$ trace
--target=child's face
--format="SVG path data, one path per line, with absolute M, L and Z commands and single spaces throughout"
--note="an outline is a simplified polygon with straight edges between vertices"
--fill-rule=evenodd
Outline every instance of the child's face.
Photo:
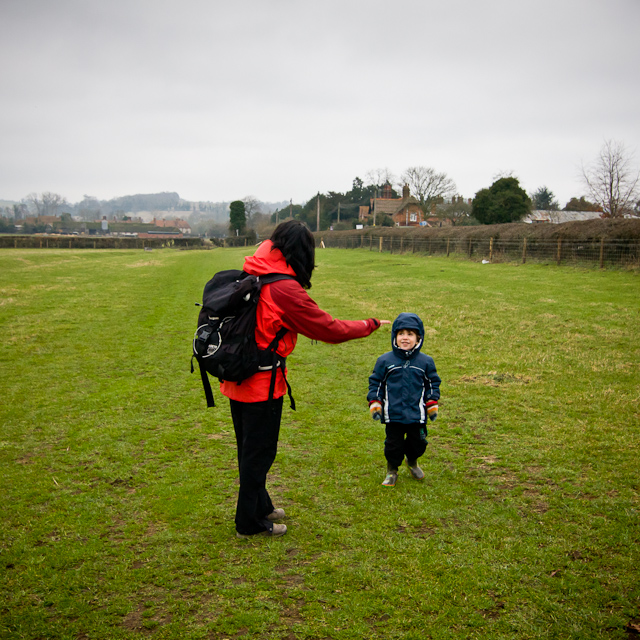
M 396 335 L 396 343 L 400 349 L 409 351 L 415 347 L 417 343 L 418 339 L 418 334 L 414 331 L 410 329 L 400 329 Z

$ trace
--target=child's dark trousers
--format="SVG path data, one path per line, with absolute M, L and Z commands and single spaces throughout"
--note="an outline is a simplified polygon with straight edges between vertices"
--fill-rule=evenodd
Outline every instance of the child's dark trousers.
M 424 454 L 427 444 L 426 436 L 427 434 L 427 427 L 418 423 L 410 424 L 406 424 L 391 422 L 385 425 L 386 429 L 386 436 L 384 450 L 384 454 L 389 466 L 396 469 L 400 467 L 405 457 L 410 461 L 415 461 Z

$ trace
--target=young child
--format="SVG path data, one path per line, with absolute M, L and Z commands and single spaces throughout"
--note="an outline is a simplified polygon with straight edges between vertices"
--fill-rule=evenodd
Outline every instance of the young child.
M 418 465 L 418 458 L 424 454 L 427 444 L 427 417 L 433 421 L 437 418 L 440 381 L 433 359 L 420 351 L 424 338 L 424 326 L 418 315 L 411 313 L 401 313 L 392 324 L 392 350 L 379 357 L 369 380 L 368 398 L 371 416 L 385 424 L 386 434 L 384 453 L 387 461 L 387 474 L 382 484 L 386 486 L 395 486 L 399 468 L 405 456 L 412 476 L 420 481 L 425 475 Z

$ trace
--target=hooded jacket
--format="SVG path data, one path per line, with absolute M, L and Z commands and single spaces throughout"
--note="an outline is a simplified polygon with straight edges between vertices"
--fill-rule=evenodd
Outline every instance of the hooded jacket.
M 425 405 L 428 401 L 440 399 L 440 380 L 433 359 L 420 351 L 424 340 L 424 326 L 418 315 L 411 313 L 401 313 L 393 323 L 391 336 L 392 350 L 379 357 L 369 380 L 369 391 L 367 398 L 370 403 L 377 400 L 383 405 L 383 423 L 395 422 L 406 424 L 425 424 L 427 416 Z M 397 346 L 396 334 L 402 329 L 411 329 L 418 333 L 418 341 L 412 350 L 406 351 Z
M 381 325 L 377 319 L 347 321 L 335 319 L 319 307 L 296 280 L 286 279 L 263 285 L 257 307 L 256 328 L 256 341 L 260 349 L 266 349 L 282 327 L 288 329 L 276 350 L 279 355 L 286 357 L 295 349 L 298 332 L 312 339 L 332 344 L 336 344 L 356 338 L 366 337 Z M 272 241 L 268 240 L 261 244 L 254 255 L 245 258 L 244 271 L 255 276 L 278 273 L 296 276 L 295 272 L 287 263 L 281 251 L 273 246 Z M 221 393 L 231 399 L 248 403 L 268 400 L 271 371 L 259 372 L 240 383 L 224 381 L 220 384 Z M 274 398 L 279 398 L 288 391 L 281 370 L 277 370 Z

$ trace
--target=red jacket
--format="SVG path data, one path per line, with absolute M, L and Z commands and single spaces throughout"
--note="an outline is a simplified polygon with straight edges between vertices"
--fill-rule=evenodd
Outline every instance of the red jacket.
M 297 281 L 287 279 L 263 285 L 257 309 L 256 340 L 259 348 L 266 349 L 274 338 L 279 329 L 284 326 L 288 329 L 277 350 L 278 354 L 286 357 L 295 349 L 298 332 L 312 339 L 334 344 L 368 336 L 381 325 L 377 319 L 354 321 L 338 320 L 321 310 Z M 221 393 L 231 399 L 243 402 L 258 402 L 268 400 L 271 371 L 259 372 L 240 383 L 224 381 L 220 384 Z M 271 241 L 264 241 L 254 255 L 245 258 L 244 271 L 257 276 L 272 273 L 282 273 L 295 276 L 295 272 L 286 262 L 280 250 L 272 247 Z M 278 370 L 274 395 L 276 399 L 288 392 L 281 372 Z

